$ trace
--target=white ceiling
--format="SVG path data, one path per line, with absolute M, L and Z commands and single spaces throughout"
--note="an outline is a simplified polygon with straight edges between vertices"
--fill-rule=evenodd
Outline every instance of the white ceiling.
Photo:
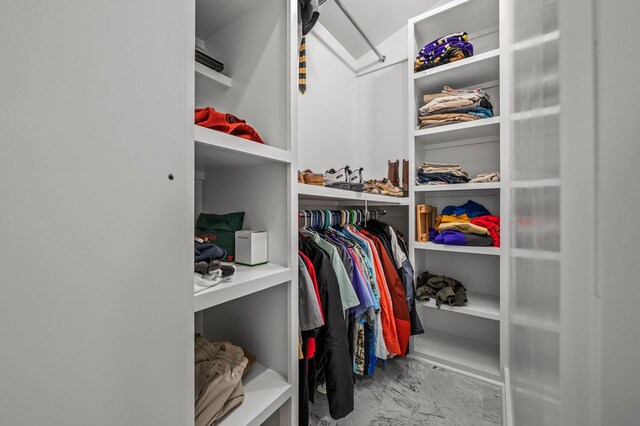
M 353 16 L 372 42 L 377 45 L 402 28 L 409 18 L 413 17 L 439 4 L 446 2 L 446 0 L 342 0 L 342 3 Z M 208 39 L 212 35 L 250 10 L 263 0 L 196 0 L 196 36 L 204 40 Z M 369 51 L 369 47 L 363 39 L 333 0 L 327 0 L 320 8 L 320 21 L 327 29 L 349 52 L 357 60 Z
M 444 3 L 442 0 L 341 0 L 342 3 L 355 19 L 374 45 L 378 45 L 406 25 L 408 19 L 427 11 L 436 5 Z M 354 58 L 358 59 L 369 51 L 369 47 L 360 35 L 333 0 L 327 0 L 320 8 L 320 21 L 335 38 L 347 49 Z

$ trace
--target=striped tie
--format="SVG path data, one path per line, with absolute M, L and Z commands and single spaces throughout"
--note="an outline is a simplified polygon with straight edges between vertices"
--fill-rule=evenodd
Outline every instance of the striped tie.
M 306 91 L 306 36 L 302 36 L 299 51 L 299 80 L 298 78 L 299 92 L 303 95 Z

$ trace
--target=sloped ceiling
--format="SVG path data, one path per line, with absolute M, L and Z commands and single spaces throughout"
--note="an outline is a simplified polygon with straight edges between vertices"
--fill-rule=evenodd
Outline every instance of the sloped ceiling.
M 447 1 L 440 0 L 341 0 L 342 3 L 355 19 L 374 45 L 378 45 L 406 25 L 408 19 L 420 14 Z M 327 0 L 320 8 L 320 21 L 335 38 L 347 49 L 354 58 L 358 59 L 370 50 L 368 45 L 333 0 Z

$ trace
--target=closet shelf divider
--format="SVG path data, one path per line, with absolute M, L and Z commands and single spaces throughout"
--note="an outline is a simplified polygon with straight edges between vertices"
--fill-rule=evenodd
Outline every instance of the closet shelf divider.
M 461 336 L 432 329 L 425 329 L 425 335 L 415 336 L 415 350 L 426 355 L 434 361 L 466 371 L 484 376 L 488 376 L 499 379 L 500 375 L 499 358 L 499 347 L 500 346 Z
M 500 321 L 501 317 L 500 312 L 500 297 L 481 293 L 467 292 L 468 302 L 462 306 L 452 306 L 444 304 L 441 305 L 440 310 L 448 311 L 456 313 Z M 423 306 L 434 309 L 438 309 L 434 299 L 431 299 L 426 302 L 417 302 Z
M 293 274 L 291 269 L 286 267 L 271 263 L 252 267 L 239 265 L 236 265 L 237 270 L 235 275 L 226 279 L 222 282 L 210 288 L 194 294 L 194 312 L 198 312 L 211 307 L 245 296 L 264 290 L 269 288 L 292 280 Z
M 416 185 L 414 191 L 419 193 L 421 192 L 425 192 L 429 193 L 434 192 L 441 193 L 439 192 L 462 191 L 491 190 L 495 190 L 499 191 L 502 187 L 500 182 L 491 182 L 489 183 L 475 183 L 457 184 L 435 185 Z
M 414 246 L 416 250 L 424 250 L 439 251 L 461 253 L 475 254 L 490 255 L 499 255 L 502 253 L 501 248 L 497 247 L 466 246 L 446 245 L 440 244 L 436 244 L 432 242 L 428 242 L 424 243 L 415 242 Z
M 365 200 L 370 203 L 380 204 L 403 205 L 408 205 L 408 198 L 405 198 L 351 191 L 313 185 L 298 183 L 298 192 L 299 198 L 343 201 L 347 202 L 352 201 L 364 202 Z
M 489 51 L 467 58 L 437 67 L 419 72 L 414 74 L 415 87 L 419 90 L 422 95 L 429 93 L 439 93 L 445 85 L 455 88 L 461 88 L 488 82 L 499 80 L 500 64 L 500 49 L 494 49 Z
M 212 82 L 223 87 L 228 88 L 232 88 L 232 80 L 231 78 L 216 71 L 198 62 L 195 62 L 195 68 L 196 80 L 199 84 L 201 82 L 206 84 L 207 83 Z
M 415 129 L 414 134 L 416 144 L 420 143 L 425 144 L 437 144 L 451 142 L 457 142 L 461 140 L 472 139 L 480 139 L 491 136 L 495 136 L 497 141 L 499 137 L 501 116 L 454 124 L 445 125 L 422 129 Z
M 196 169 L 201 170 L 210 166 L 217 166 L 222 167 L 255 165 L 273 162 L 278 163 L 290 164 L 292 160 L 292 152 L 265 144 L 263 144 L 238 137 L 200 126 L 195 125 L 194 136 L 196 147 Z

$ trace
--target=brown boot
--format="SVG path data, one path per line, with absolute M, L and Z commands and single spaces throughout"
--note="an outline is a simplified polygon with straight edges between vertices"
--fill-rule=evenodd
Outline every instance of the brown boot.
M 399 159 L 394 162 L 388 161 L 388 178 L 389 180 L 394 186 L 399 187 Z
M 409 194 L 409 164 L 408 160 L 403 160 L 402 175 L 402 184 L 403 196 L 408 198 Z

